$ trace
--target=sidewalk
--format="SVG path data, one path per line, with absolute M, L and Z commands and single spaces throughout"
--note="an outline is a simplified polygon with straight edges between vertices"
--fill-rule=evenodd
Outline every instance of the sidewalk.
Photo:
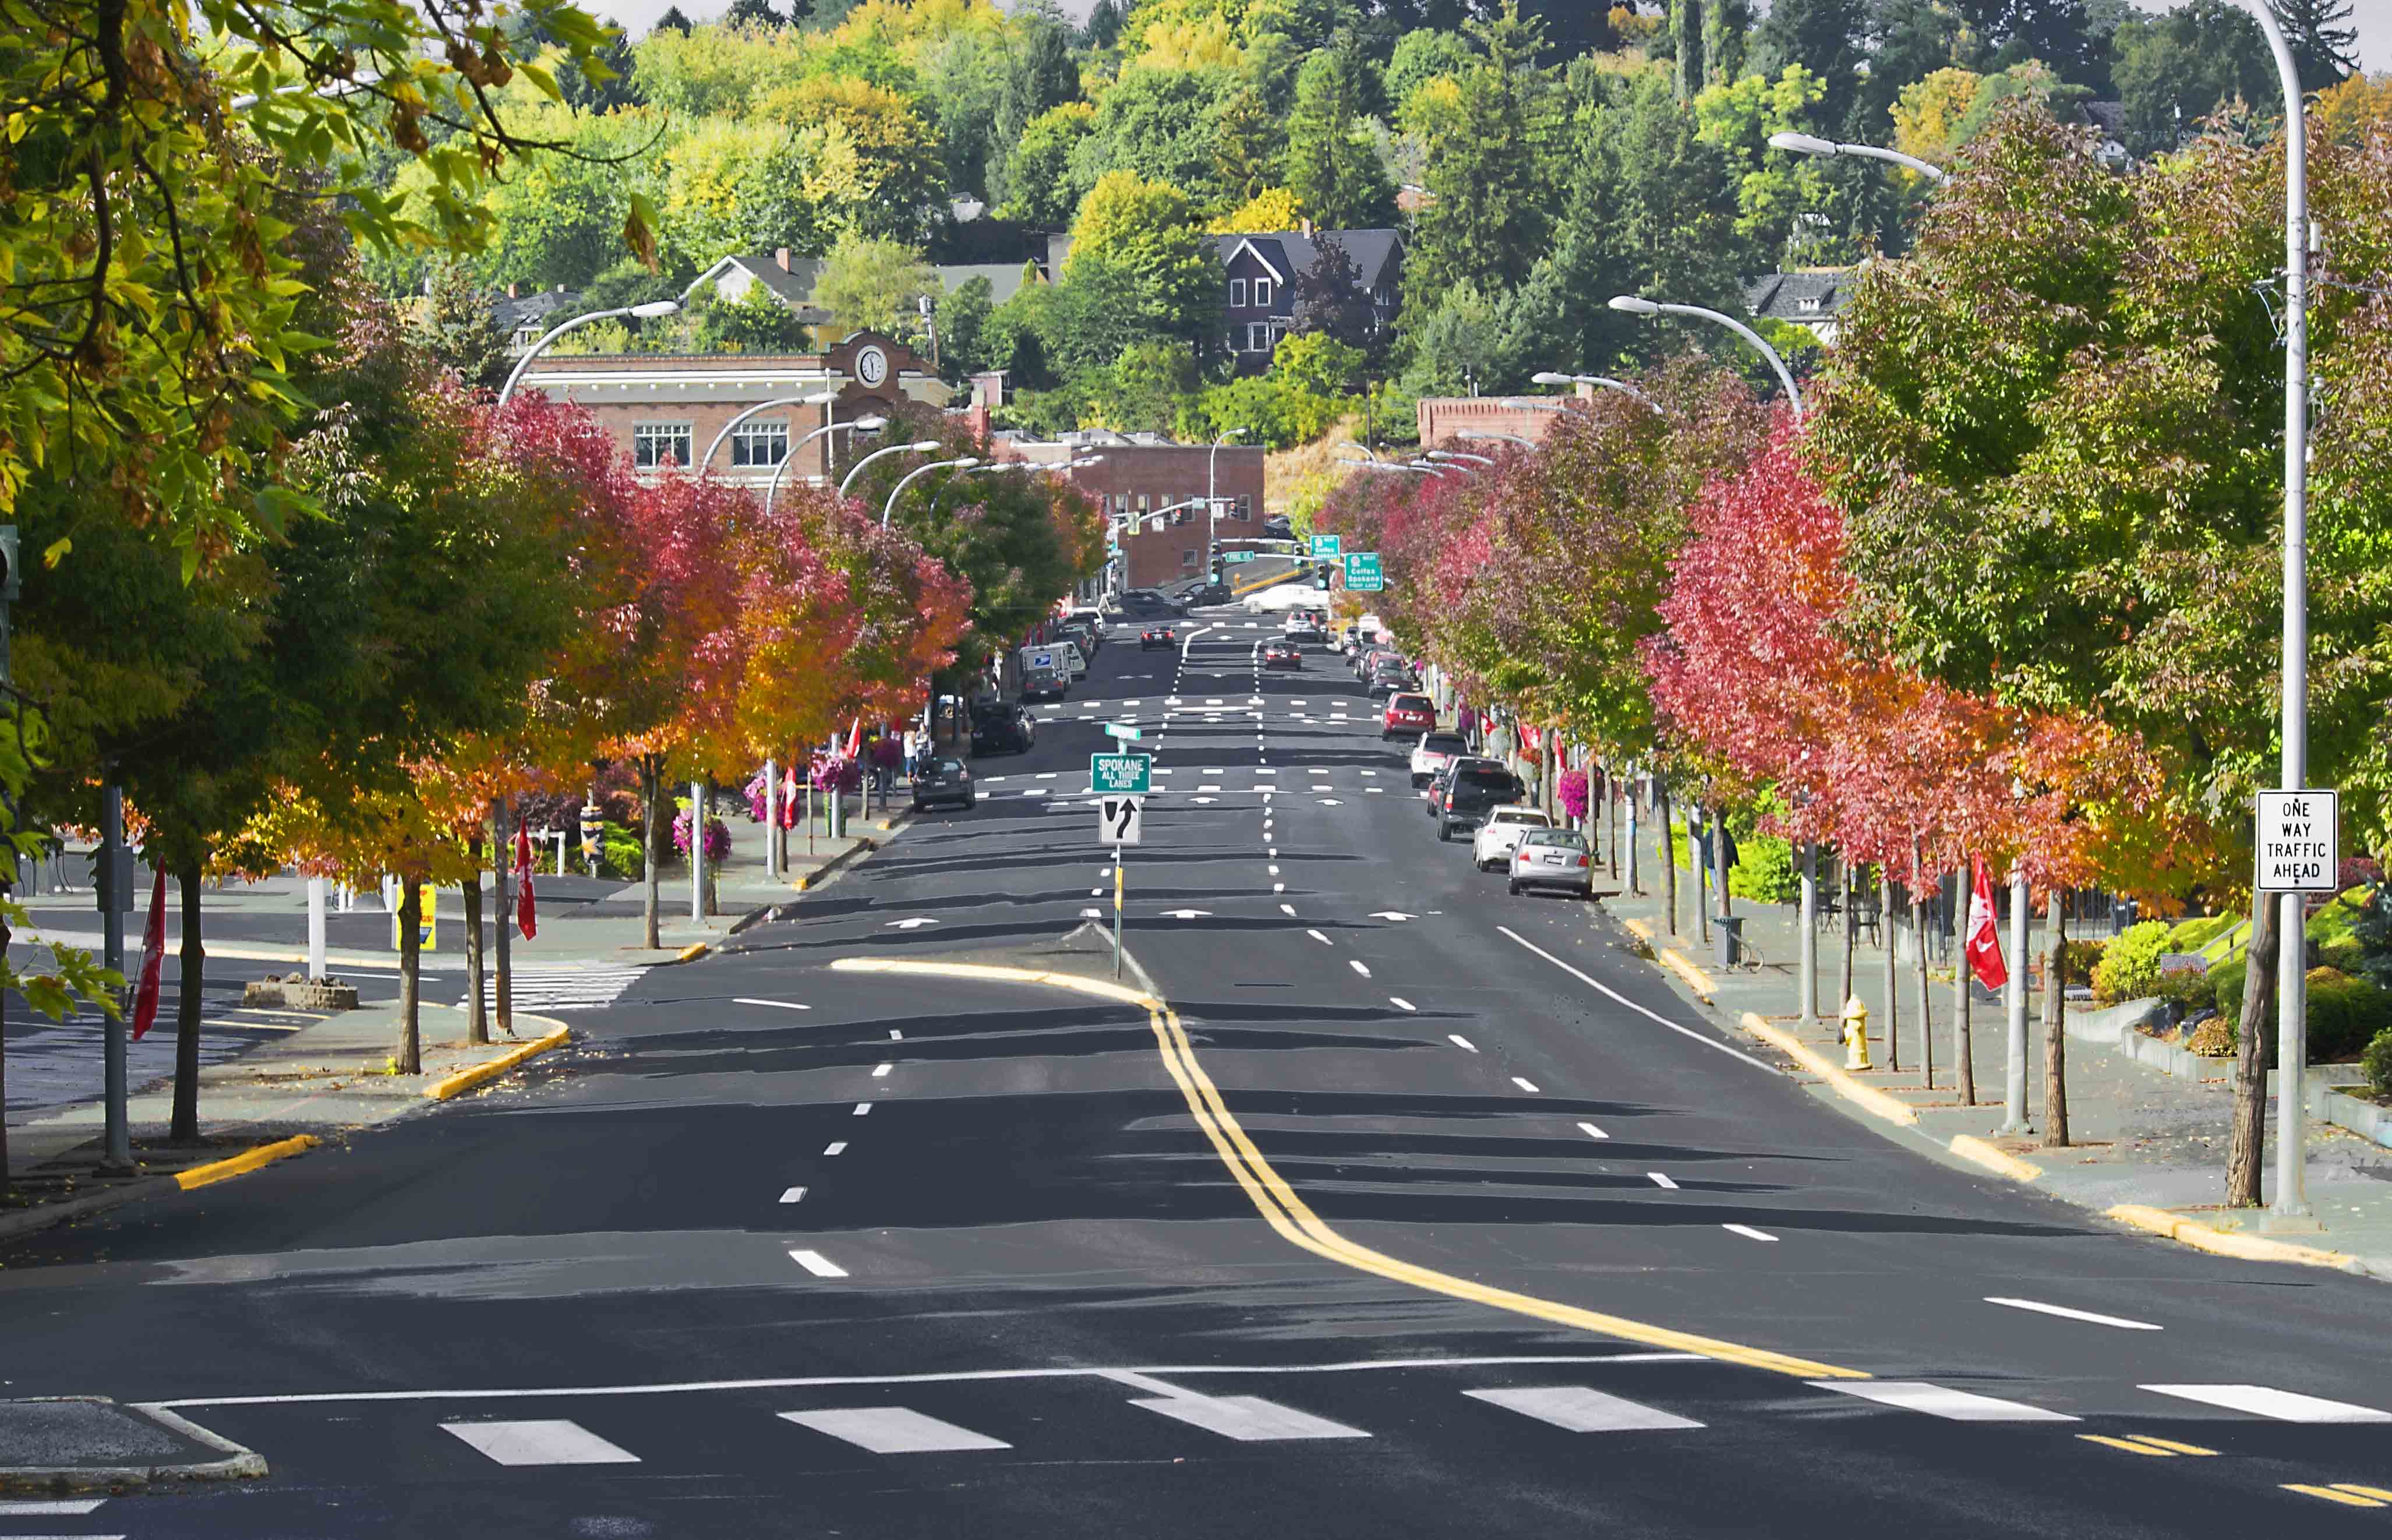
M 1661 974 L 1726 1024 L 1786 1051 L 1841 1111 L 1872 1121 L 1895 1136 L 2102 1213 L 2127 1207 L 2113 1219 L 2195 1244 L 2256 1257 L 2299 1248 L 2340 1254 L 2377 1275 L 2392 1279 L 2392 1150 L 2317 1116 L 2326 1086 L 2360 1078 L 2351 1067 L 2312 1069 L 2307 1185 L 2320 1229 L 2270 1230 L 2266 1211 L 2222 1208 L 2231 1101 L 2231 1059 L 2201 1060 L 2129 1031 L 2127 1007 L 2099 1012 L 2088 999 L 2069 1000 L 2066 1059 L 2070 1147 L 2045 1148 L 2038 1134 L 2001 1135 L 2008 1035 L 2004 1003 L 1974 992 L 1969 1035 L 1977 1104 L 1958 1098 L 1952 971 L 1930 964 L 1929 1027 L 1933 1036 L 1934 1088 L 1925 1084 L 1916 973 L 1906 952 L 1899 971 L 1899 1071 L 1890 1068 L 1884 946 L 1864 937 L 1855 954 L 1853 991 L 1869 1011 L 1871 1070 L 1846 1072 L 1840 1011 L 1843 933 L 1828 925 L 1818 931 L 1818 1021 L 1803 1025 L 1798 992 L 1799 926 L 1796 907 L 1736 898 L 1733 907 L 1763 965 L 1722 971 L 1697 941 L 1692 876 L 1680 870 L 1679 934 L 1668 933 L 1658 832 L 1639 815 L 1641 894 L 1618 893 L 1605 907 L 1653 944 Z M 2029 993 L 2027 1114 L 2033 1129 L 2044 1127 L 2044 1058 L 2040 992 Z

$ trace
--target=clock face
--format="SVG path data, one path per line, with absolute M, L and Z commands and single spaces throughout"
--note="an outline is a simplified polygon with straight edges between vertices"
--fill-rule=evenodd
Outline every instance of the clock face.
M 854 363 L 857 378 L 865 386 L 878 386 L 886 379 L 889 368 L 889 360 L 884 351 L 877 346 L 866 346 L 859 351 L 855 357 Z

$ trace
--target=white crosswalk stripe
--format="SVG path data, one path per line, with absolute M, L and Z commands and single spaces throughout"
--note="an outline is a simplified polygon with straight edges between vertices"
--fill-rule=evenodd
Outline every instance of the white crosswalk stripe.
M 637 965 L 607 963 L 579 964 L 515 964 L 512 972 L 512 998 L 514 1008 L 529 1011 L 544 1011 L 602 1009 L 614 1003 L 646 970 Z M 485 1005 L 495 1008 L 495 978 L 485 975 Z M 468 997 L 461 995 L 456 1004 L 462 1009 L 467 1002 Z
M 1300 1440 L 1369 1438 L 1368 1432 L 1255 1397 L 1188 1395 L 1135 1399 L 1129 1403 L 1242 1442 Z
M 2138 1387 L 2145 1390 L 2282 1421 L 2319 1424 L 2392 1423 L 2391 1412 L 2249 1384 L 2146 1384 Z
M 1574 1432 L 1672 1430 L 1702 1428 L 1700 1422 L 1583 1387 L 1562 1386 L 1539 1388 L 1513 1388 L 1466 1390 L 1464 1395 Z
M 497 1463 L 510 1467 L 640 1463 L 639 1457 L 567 1419 L 543 1419 L 520 1421 L 446 1422 L 440 1427 Z
M 782 1418 L 838 1439 L 875 1454 L 895 1454 L 1009 1449 L 1008 1442 L 904 1407 L 887 1406 L 780 1413 Z
M 1828 1390 L 1902 1409 L 1957 1421 L 2024 1422 L 2074 1422 L 2079 1418 L 2038 1406 L 1921 1382 L 1890 1381 L 1811 1381 L 1814 1388 Z

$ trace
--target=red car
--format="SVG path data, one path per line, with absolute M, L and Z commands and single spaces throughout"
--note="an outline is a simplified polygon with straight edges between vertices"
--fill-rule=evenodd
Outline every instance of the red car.
M 1421 694 L 1393 693 L 1389 697 L 1383 714 L 1383 742 L 1400 734 L 1410 736 L 1434 730 L 1436 724 L 1434 705 L 1429 697 Z
M 1263 668 L 1300 669 L 1302 665 L 1301 649 L 1293 643 L 1270 643 L 1263 648 L 1261 660 Z

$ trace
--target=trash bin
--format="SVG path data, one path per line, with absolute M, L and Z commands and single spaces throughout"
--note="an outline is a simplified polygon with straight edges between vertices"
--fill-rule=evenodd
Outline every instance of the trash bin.
M 1744 916 L 1714 915 L 1713 920 L 1715 931 L 1716 959 L 1718 966 L 1723 969 L 1740 965 L 1743 960 L 1743 948 L 1741 941 L 1741 929 Z

